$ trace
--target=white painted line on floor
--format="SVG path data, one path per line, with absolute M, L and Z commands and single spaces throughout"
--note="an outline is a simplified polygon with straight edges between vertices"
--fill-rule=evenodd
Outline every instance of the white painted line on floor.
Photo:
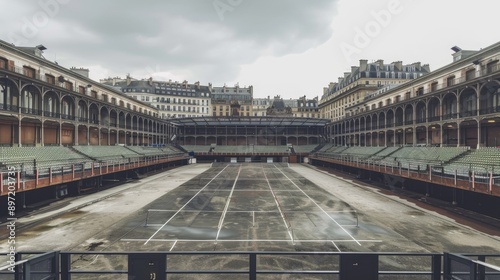
M 127 242 L 143 242 L 147 240 L 150 242 L 176 242 L 174 241 L 183 242 L 209 242 L 213 243 L 215 241 L 212 239 L 169 239 L 120 239 L 120 241 Z M 293 239 L 297 243 L 328 243 L 332 242 L 339 243 L 356 243 L 360 242 L 367 243 L 382 243 L 383 240 L 333 240 L 330 239 L 326 240 L 303 240 Z M 276 242 L 291 243 L 291 240 L 288 239 L 284 240 L 274 240 L 272 239 L 268 240 L 262 239 L 264 240 L 258 239 L 241 239 L 243 240 L 237 239 L 234 240 L 230 239 L 221 239 L 217 242 Z
M 255 227 L 255 211 L 252 211 L 252 227 Z
M 215 240 L 215 244 L 217 244 L 217 241 L 224 222 L 225 217 L 227 212 L 227 210 L 231 201 L 232 196 L 241 171 L 242 165 L 240 165 L 238 171 L 237 175 L 233 184 L 231 191 L 229 195 L 225 206 L 218 225 L 218 229 Z
M 277 213 L 280 211 L 274 210 L 228 210 L 227 213 L 248 213 L 252 212 L 259 213 Z M 310 214 L 321 213 L 325 213 L 322 211 L 314 211 L 294 210 L 287 210 L 288 213 L 305 213 Z M 179 210 L 171 209 L 150 209 L 147 211 L 156 212 L 175 212 Z M 357 211 L 353 210 L 348 210 L 344 211 L 325 211 L 328 213 L 354 213 Z M 201 212 L 206 213 L 219 213 L 223 211 L 224 210 L 204 210 Z M 200 210 L 185 210 L 182 212 L 187 213 L 200 213 Z
M 202 188 L 187 202 L 171 217 L 152 235 L 149 239 L 148 238 L 144 244 L 145 245 L 162 229 L 180 212 L 200 193 L 217 177 L 230 165 L 228 165 L 222 169 L 217 175 L 216 174 L 212 180 L 211 180 Z
M 282 218 L 288 233 L 292 242 L 294 242 L 293 233 L 292 235 L 291 227 L 290 223 L 287 220 L 284 213 L 283 212 L 280 204 L 278 199 L 275 194 L 268 179 L 263 166 L 260 167 L 262 167 L 262 171 L 266 180 L 270 190 L 275 202 L 280 214 Z
M 178 241 L 179 240 L 176 240 L 171 247 L 169 251 L 172 251 Z
M 341 251 L 338 247 L 334 241 L 331 241 L 332 243 L 339 252 L 341 252 Z
M 336 224 L 350 237 L 360 246 L 361 246 L 361 242 L 360 244 L 346 229 L 337 222 L 334 218 L 329 215 L 327 211 L 326 211 L 315 201 L 298 186 L 280 169 L 275 165 L 273 166 L 277 169 L 298 189 L 308 198 L 325 214 Z

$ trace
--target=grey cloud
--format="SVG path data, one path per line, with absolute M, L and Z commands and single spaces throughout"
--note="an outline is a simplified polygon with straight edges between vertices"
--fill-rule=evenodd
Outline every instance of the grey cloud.
M 1 25 L 10 27 L 0 31 L 1 38 L 8 41 L 10 32 L 21 34 L 22 17 L 29 19 L 39 11 L 43 11 L 42 3 L 60 3 L 58 12 L 51 16 L 47 25 L 40 28 L 36 36 L 27 40 L 27 44 L 34 45 L 42 43 L 57 55 L 59 62 L 68 67 L 73 66 L 100 65 L 117 75 L 148 68 L 153 69 L 158 65 L 161 70 L 173 73 L 180 71 L 188 71 L 193 74 L 192 79 L 210 81 L 232 80 L 238 75 L 239 65 L 251 63 L 263 55 L 279 56 L 303 52 L 328 40 L 332 33 L 330 25 L 335 13 L 336 0 L 181 0 L 159 1 L 88 0 L 84 1 L 72 0 L 11 1 L 0 0 L 0 8 L 9 5 L 15 11 L 0 20 Z M 220 16 L 215 7 L 221 3 L 231 8 Z M 6 25 L 6 21 L 18 23 Z

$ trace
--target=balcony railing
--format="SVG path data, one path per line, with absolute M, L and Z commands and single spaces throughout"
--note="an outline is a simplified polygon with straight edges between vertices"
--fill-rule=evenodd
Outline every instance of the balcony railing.
M 456 119 L 458 115 L 457 113 L 447 113 L 449 114 L 444 114 L 442 117 L 443 120 Z
M 426 122 L 426 118 L 417 118 L 416 121 L 417 124 L 421 123 L 425 123 Z
M 4 104 L 0 104 L 0 110 L 12 111 L 13 112 L 18 112 L 19 108 L 17 105 Z
M 64 119 L 70 120 L 74 120 L 76 119 L 75 116 L 66 114 L 61 114 L 61 118 Z
M 42 113 L 42 111 L 38 109 L 28 108 L 22 107 L 21 110 L 22 113 L 26 114 L 37 115 L 41 115 Z
M 60 117 L 60 113 L 47 111 L 44 111 L 44 116 L 47 117 L 58 118 Z
M 491 107 L 485 108 L 480 110 L 480 114 L 482 115 L 484 114 L 488 114 L 500 112 L 500 106 L 495 106 L 497 107 L 493 106 L 495 107 Z
M 467 110 L 469 111 L 464 111 L 459 113 L 459 115 L 460 117 L 464 117 L 477 116 L 478 110 Z
M 433 116 L 429 117 L 429 122 L 441 121 L 440 120 L 440 116 Z

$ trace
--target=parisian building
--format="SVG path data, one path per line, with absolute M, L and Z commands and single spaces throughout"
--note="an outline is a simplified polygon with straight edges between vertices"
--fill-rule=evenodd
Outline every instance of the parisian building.
M 441 68 L 406 82 L 398 86 L 366 94 L 359 102 L 352 102 L 345 104 L 341 115 L 327 126 L 327 131 L 332 143 L 341 145 L 378 146 L 423 145 L 440 146 L 467 146 L 474 149 L 482 147 L 500 147 L 500 42 L 477 51 L 467 51 L 453 46 L 453 62 Z M 328 105 L 335 101 L 328 100 Z M 339 96 L 331 100 L 338 100 Z
M 159 119 L 159 110 L 144 102 L 131 98 L 122 92 L 89 79 L 87 69 L 79 68 L 65 68 L 44 58 L 42 52 L 46 49 L 42 44 L 35 47 L 18 47 L 0 40 L 0 145 L 9 146 L 88 145 L 141 145 L 164 144 L 169 141 L 168 135 L 174 133 L 175 127 L 169 123 Z
M 127 75 L 127 79 L 115 78 L 108 78 L 100 81 L 101 83 L 112 86 L 117 88 L 125 94 L 133 98 L 149 104 L 159 110 L 159 117 L 163 119 L 194 117 L 211 116 L 211 94 L 212 88 L 211 84 L 206 85 L 202 85 L 198 82 L 191 84 L 186 81 L 181 82 L 163 81 L 158 81 L 151 79 L 136 80 Z
M 268 96 L 267 98 L 253 98 L 252 104 L 252 108 L 253 116 L 257 117 L 258 116 L 266 116 L 267 114 L 267 108 L 269 108 L 272 104 L 273 100 Z
M 367 95 L 384 87 L 397 85 L 422 76 L 430 72 L 429 64 L 423 65 L 419 62 L 405 65 L 400 61 L 394 62 L 386 65 L 382 59 L 368 64 L 368 60 L 360 60 L 359 66 L 351 66 L 351 72 L 345 72 L 343 76 L 338 78 L 338 82 L 332 82 L 323 91 L 323 95 L 319 103 L 319 108 L 321 117 L 335 121 L 343 118 L 347 107 L 353 106 L 363 101 Z
M 308 99 L 305 95 L 297 99 L 284 99 L 277 95 L 272 100 L 269 96 L 266 98 L 253 98 L 253 112 L 254 116 L 268 116 L 268 109 L 271 107 L 280 107 L 282 106 L 274 103 L 276 102 L 280 103 L 283 102 L 283 106 L 291 108 L 291 116 L 298 118 L 320 118 L 318 103 L 318 98 Z
M 301 96 L 297 101 L 297 109 L 296 111 L 292 108 L 294 112 L 294 117 L 305 118 L 321 118 L 321 116 L 319 106 L 319 102 L 318 97 L 312 98 L 313 99 L 309 99 L 305 96 Z
M 223 116 L 227 117 L 234 116 L 253 116 L 253 86 L 245 87 L 240 87 L 238 84 L 233 87 L 229 87 L 225 85 L 222 87 L 212 87 L 212 116 Z

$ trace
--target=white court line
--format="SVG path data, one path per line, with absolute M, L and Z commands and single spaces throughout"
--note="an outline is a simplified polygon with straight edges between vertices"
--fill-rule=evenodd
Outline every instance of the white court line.
M 332 242 L 341 243 L 355 243 L 359 242 L 368 243 L 382 243 L 384 240 L 302 240 L 294 239 L 295 243 L 328 243 Z M 222 239 L 217 242 L 278 242 L 289 243 L 292 241 L 288 239 L 278 240 L 269 239 L 271 240 L 259 239 L 237 239 L 233 240 L 229 239 Z M 183 242 L 213 242 L 213 239 L 151 239 L 150 242 L 176 242 L 174 241 Z M 120 241 L 127 242 L 143 242 L 147 239 L 120 239 Z
M 360 246 L 361 246 L 361 243 L 358 242 L 344 227 L 337 222 L 334 218 L 329 215 L 327 211 L 326 211 L 320 206 L 308 195 L 298 186 L 283 172 L 275 165 L 273 166 L 277 169 L 297 188 L 308 198 L 325 214 L 336 224 L 350 237 Z
M 290 225 L 287 221 L 281 208 L 281 206 L 274 192 L 268 179 L 263 166 L 260 167 L 262 167 L 262 171 L 266 180 L 272 195 L 275 201 L 277 207 L 282 218 L 288 233 L 292 242 L 294 241 L 294 239 L 292 233 L 290 229 Z
M 248 213 L 252 212 L 261 213 L 275 213 L 279 211 L 273 210 L 228 210 L 227 213 Z M 294 210 L 287 210 L 287 212 L 306 213 L 310 214 L 319 213 L 325 213 L 322 211 L 314 211 Z M 175 212 L 179 210 L 177 210 L 171 209 L 173 210 L 163 209 L 148 209 L 148 211 L 155 212 Z M 348 210 L 342 211 L 326 211 L 329 213 L 354 213 L 357 211 L 355 210 Z M 224 210 L 204 210 L 203 213 L 219 213 L 223 211 Z M 200 212 L 200 210 L 184 210 L 185 213 L 196 213 Z
M 338 247 L 334 241 L 331 241 L 332 243 L 339 252 L 341 252 L 341 251 Z
M 238 173 L 233 184 L 231 191 L 229 195 L 225 206 L 218 225 L 218 229 L 215 240 L 215 244 L 217 244 L 218 238 L 219 235 L 226 215 L 227 210 L 229 206 L 233 193 L 241 171 L 242 165 L 240 165 L 239 168 Z
M 179 240 L 176 240 L 171 247 L 169 251 L 172 251 L 178 241 Z
M 217 177 L 230 165 L 226 165 L 219 173 L 202 188 L 187 202 L 170 218 L 148 239 L 147 240 L 144 244 L 145 245 L 162 229 L 180 212 L 200 193 Z

